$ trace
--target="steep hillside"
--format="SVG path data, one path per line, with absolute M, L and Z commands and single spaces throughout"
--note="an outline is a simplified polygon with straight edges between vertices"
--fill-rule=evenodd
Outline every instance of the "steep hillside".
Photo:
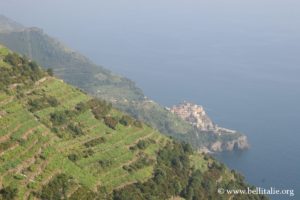
M 15 26 L 15 22 L 0 15 L 0 41 L 1 43 L 9 47 L 9 48 L 41 63 L 44 67 L 54 69 L 55 74 L 67 82 L 73 85 L 81 88 L 88 92 L 100 95 L 104 98 L 121 99 L 126 99 L 139 100 L 144 98 L 142 91 L 138 88 L 135 85 L 132 81 L 123 77 L 116 75 L 100 66 L 96 66 L 85 57 L 74 51 L 68 48 L 55 39 L 50 37 L 38 28 L 23 28 L 21 29 Z
M 0 14 L 0 32 L 7 32 L 16 31 L 24 29 L 24 27 L 20 24 Z
M 230 137 L 226 136 L 216 136 L 204 131 L 195 128 L 191 125 L 173 114 L 157 103 L 145 98 L 142 90 L 136 87 L 134 83 L 126 78 L 116 75 L 100 66 L 96 66 L 85 57 L 67 48 L 62 44 L 56 40 L 50 37 L 41 30 L 37 28 L 21 28 L 12 21 L 0 15 L 0 30 L 7 30 L 0 32 L 0 42 L 4 44 L 13 50 L 29 57 L 40 63 L 47 68 L 53 68 L 56 75 L 68 83 L 78 87 L 92 95 L 99 97 L 113 103 L 116 107 L 145 122 L 165 134 L 189 143 L 197 149 L 205 147 L 209 148 L 218 142 L 221 144 L 237 140 L 244 135 L 239 133 L 231 134 Z
M 194 153 L 189 145 L 175 142 L 146 125 L 113 108 L 110 103 L 97 99 L 92 98 L 79 90 L 52 76 L 50 71 L 44 71 L 34 62 L 11 52 L 0 45 L 0 198 L 5 199 L 166 199 L 173 197 L 183 197 L 187 199 L 232 199 L 233 195 L 219 195 L 216 190 L 220 187 L 225 188 L 244 189 L 248 186 L 240 175 L 228 169 L 223 165 L 206 155 Z M 235 195 L 235 199 L 266 199 L 262 195 Z

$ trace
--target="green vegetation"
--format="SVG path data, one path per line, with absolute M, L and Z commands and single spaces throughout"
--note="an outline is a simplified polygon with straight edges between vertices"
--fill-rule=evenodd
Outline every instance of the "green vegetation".
M 125 126 L 127 126 L 132 125 L 134 121 L 131 117 L 127 115 L 123 115 L 121 119 L 120 118 L 119 123 Z
M 84 133 L 82 129 L 81 130 L 80 126 L 73 123 L 70 123 L 67 128 L 70 133 L 71 131 L 71 133 L 74 137 L 84 135 Z
M 36 195 L 42 199 L 66 199 L 67 197 L 67 191 L 71 185 L 72 178 L 64 174 L 60 174 L 54 178 L 46 185 L 42 188 L 41 194 Z
M 1 199 L 10 200 L 14 200 L 16 198 L 18 190 L 16 189 L 18 188 L 13 188 L 9 186 L 8 187 L 2 188 L 0 191 L 0 195 Z
M 111 103 L 107 103 L 106 101 L 97 99 L 92 99 L 88 102 L 88 106 L 92 109 L 92 113 L 93 113 L 96 119 L 101 119 L 103 118 L 111 111 L 112 105 Z
M 84 146 L 88 148 L 91 147 L 97 146 L 99 144 L 107 142 L 105 141 L 107 140 L 103 137 L 99 137 L 101 138 L 96 138 L 89 141 L 85 143 L 84 142 Z
M 130 174 L 122 167 L 133 162 L 139 158 L 138 152 L 133 152 L 127 148 L 137 142 L 140 138 L 149 137 L 158 140 L 156 144 L 144 149 L 149 157 L 154 157 L 159 148 L 163 146 L 168 139 L 146 125 L 136 126 L 124 126 L 118 121 L 125 115 L 104 101 L 91 98 L 77 89 L 66 84 L 42 71 L 34 71 L 30 68 L 22 65 L 15 67 L 10 59 L 29 63 L 25 58 L 5 51 L 0 48 L 2 52 L 7 52 L 14 57 L 6 60 L 6 55 L 1 55 L 0 62 L 0 76 L 6 72 L 13 71 L 18 80 L 11 77 L 2 83 L 4 87 L 0 92 L 0 166 L 1 193 L 2 197 L 14 196 L 18 199 L 29 198 L 60 198 L 65 196 L 76 199 L 72 194 L 77 194 L 82 190 L 86 191 L 84 195 L 94 195 L 95 188 L 101 188 L 111 194 L 112 190 L 124 184 L 128 184 L 134 181 L 143 181 L 151 177 L 154 164 L 142 167 Z M 64 177 L 70 178 L 70 185 L 66 185 L 66 191 L 57 191 L 64 181 Z M 113 119 L 117 126 L 112 129 L 105 124 L 105 119 Z M 20 82 L 24 83 L 22 88 L 10 87 L 10 84 L 19 84 Z M 64 175 L 58 178 L 57 175 Z
M 226 167 L 210 157 L 205 164 L 209 167 L 205 170 L 201 170 L 193 167 L 189 158 L 193 153 L 190 148 L 185 145 L 187 144 L 181 144 L 174 142 L 166 146 L 158 152 L 157 163 L 154 169 L 154 176 L 146 182 L 139 182 L 125 187 L 120 190 L 114 190 L 113 197 L 114 200 L 147 199 L 168 199 L 171 197 L 181 197 L 188 200 L 217 199 L 231 199 L 230 195 L 225 194 L 220 196 L 217 192 L 217 188 L 222 188 L 227 189 L 231 188 L 240 189 L 248 187 L 244 182 L 243 178 L 240 178 L 240 174 L 233 173 L 228 175 Z M 236 195 L 233 199 L 266 199 L 264 196 L 256 195 Z M 134 170 L 144 163 L 148 163 L 143 160 L 141 161 L 137 161 L 137 164 L 134 163 L 131 168 L 129 166 L 127 170 Z
M 61 125 L 65 124 L 68 120 L 68 117 L 66 111 L 62 111 L 58 112 L 55 112 L 50 114 L 50 119 L 54 126 Z
M 118 120 L 112 117 L 109 116 L 104 118 L 104 123 L 109 127 L 112 129 L 116 129 L 117 123 L 118 125 Z
M 18 54 L 14 53 L 9 53 L 3 57 L 1 55 L 0 57 L 5 64 L 5 65 L 2 66 L 0 77 L 0 90 L 8 91 L 8 90 L 12 88 L 16 88 L 19 90 L 24 87 L 26 87 L 31 86 L 34 82 L 38 80 L 45 75 L 45 71 L 44 73 L 39 66 L 34 62 L 30 61 L 26 58 L 24 57 L 20 57 Z M 5 67 L 8 65 L 12 66 L 14 67 Z
M 54 107 L 58 106 L 59 103 L 58 102 L 56 98 L 55 97 L 51 97 L 43 96 L 43 97 L 36 99 L 31 99 L 28 101 L 28 105 L 30 106 L 29 110 L 32 112 L 33 112 L 49 107 Z
M 153 160 L 146 155 L 142 153 L 140 154 L 138 159 L 132 163 L 128 165 L 123 166 L 123 169 L 129 172 L 130 173 L 132 173 L 138 170 L 143 168 L 144 167 L 151 165 L 154 163 L 154 160 Z
M 110 160 L 100 160 L 99 163 L 102 168 L 106 168 L 111 166 L 112 165 L 112 161 Z
M 129 147 L 131 148 L 129 149 L 134 151 L 138 149 L 143 150 L 144 150 L 152 144 L 155 144 L 156 142 L 155 140 L 151 139 L 141 139 L 143 140 L 139 140 L 138 143 L 133 146 Z
M 47 72 L 49 76 L 53 76 L 54 74 L 53 69 L 52 68 L 48 68 L 47 71 Z
M 145 124 L 126 115 L 113 107 L 105 101 L 92 98 L 75 88 L 49 75 L 34 64 L 30 65 L 31 61 L 14 53 L 9 53 L 0 58 L 0 76 L 6 72 L 13 72 L 13 76 L 2 82 L 3 87 L 0 91 L 0 182 L 0 198 L 5 199 L 126 199 L 166 199 L 176 196 L 192 199 L 197 199 L 201 194 L 205 198 L 219 198 L 216 186 L 242 188 L 246 188 L 242 177 L 211 158 L 194 153 L 190 145 L 177 143 Z M 11 84 L 22 84 L 22 87 L 11 87 Z M 262 199 L 263 197 L 253 195 L 251 199 Z M 245 199 L 244 196 L 237 199 Z

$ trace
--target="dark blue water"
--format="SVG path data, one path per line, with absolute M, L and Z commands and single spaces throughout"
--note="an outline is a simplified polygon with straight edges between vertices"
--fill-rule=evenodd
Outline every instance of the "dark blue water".
M 278 189 L 294 189 L 296 194 L 293 199 L 299 199 L 300 187 L 300 125 L 300 11 L 300 1 L 292 0 L 281 1 L 277 0 L 262 0 L 244 1 L 236 0 L 220 1 L 172 0 L 160 1 L 156 0 L 147 2 L 135 0 L 129 1 L 75 1 L 67 0 L 62 2 L 57 0 L 40 2 L 28 0 L 1 2 L 1 12 L 25 24 L 38 26 L 89 56 L 92 60 L 132 79 L 144 90 L 146 95 L 166 106 L 189 100 L 204 106 L 209 114 L 219 125 L 244 132 L 248 137 L 252 147 L 247 152 L 226 153 L 216 156 L 230 167 L 244 174 L 248 182 L 266 188 L 274 187 Z M 273 199 L 288 199 L 288 196 L 272 196 Z

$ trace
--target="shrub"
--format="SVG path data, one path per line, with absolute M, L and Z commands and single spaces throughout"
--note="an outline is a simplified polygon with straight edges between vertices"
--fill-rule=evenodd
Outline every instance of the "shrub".
M 59 174 L 48 183 L 47 185 L 43 186 L 40 197 L 42 198 L 40 199 L 62 199 L 66 199 L 67 195 L 66 193 L 69 187 L 70 187 L 70 183 L 72 179 L 72 178 L 64 174 Z
M 95 153 L 92 149 L 86 149 L 88 150 L 84 150 L 83 153 L 83 157 L 86 158 L 90 157 L 91 156 Z
M 132 146 L 129 147 L 130 150 L 135 151 L 138 149 L 136 145 Z
M 69 119 L 70 119 L 74 117 L 78 114 L 76 110 L 66 110 L 64 111 L 66 115 Z
M 53 76 L 54 74 L 53 69 L 52 68 L 48 68 L 47 71 L 47 72 L 49 76 Z
M 11 140 L 10 140 L 0 143 L 0 151 L 2 152 L 8 149 L 12 146 L 14 142 Z
M 24 175 L 19 174 L 15 174 L 13 177 L 18 180 L 23 180 L 25 178 Z
M 5 187 L 0 190 L 0 194 L 2 198 L 0 199 L 10 200 L 14 200 L 16 197 L 18 192 L 17 188 L 13 188 L 10 186 L 6 187 Z
M 153 164 L 154 161 L 146 156 L 147 155 L 142 155 L 138 160 L 129 165 L 127 165 L 123 166 L 123 169 L 131 173 L 138 170 L 144 168 L 142 167 L 148 166 L 152 164 Z
M 141 121 L 137 120 L 135 121 L 134 122 L 134 126 L 139 128 L 143 128 L 143 125 Z
M 4 58 L 4 62 L 6 62 L 12 65 L 12 66 L 16 66 L 20 64 L 21 64 L 22 60 L 20 58 L 18 54 L 14 53 L 10 53 Z
M 68 159 L 74 162 L 76 162 L 79 158 L 80 157 L 76 154 L 70 154 L 69 156 L 68 154 Z
M 55 107 L 59 105 L 59 104 L 58 100 L 54 97 L 50 96 L 43 96 L 43 97 L 35 99 L 31 99 L 28 101 L 28 105 L 30 106 L 29 110 L 32 112 L 33 112 L 52 106 L 50 107 Z
M 168 199 L 173 196 L 181 196 L 181 194 L 186 188 L 188 184 L 189 178 L 191 174 L 191 166 L 189 165 L 188 158 L 189 154 L 185 153 L 181 145 L 177 143 L 167 145 L 158 152 L 157 161 L 154 170 L 153 178 L 143 183 L 137 183 L 123 188 L 119 190 L 115 190 L 113 194 L 113 199 L 132 199 L 136 198 L 141 199 Z M 153 163 L 147 156 L 141 156 L 137 161 L 129 165 L 123 166 L 123 169 L 129 172 L 133 172 L 141 168 L 146 165 Z M 177 158 L 180 163 L 181 168 L 175 167 L 171 163 Z M 202 199 L 208 199 L 207 197 Z
M 118 123 L 118 122 L 115 118 L 111 117 L 105 117 L 104 119 L 104 123 L 110 128 L 115 130 Z
M 142 149 L 146 149 L 149 144 L 148 142 L 144 140 L 140 140 L 137 144 L 137 146 L 138 148 L 144 150 Z
M 133 120 L 130 116 L 124 115 L 123 115 L 121 119 L 120 118 L 119 123 L 125 126 L 128 126 L 132 124 Z
M 32 71 L 35 72 L 39 71 L 39 69 L 40 69 L 38 65 L 35 61 L 31 61 L 30 63 L 29 61 L 29 66 Z
M 75 109 L 79 112 L 83 112 L 87 110 L 88 109 L 88 105 L 85 103 L 82 102 L 78 103 L 75 107 Z
M 50 114 L 50 118 L 51 122 L 55 125 L 61 125 L 66 123 L 67 121 L 67 116 L 65 112 L 54 112 L 56 113 L 52 113 Z
M 110 111 L 112 107 L 112 104 L 110 103 L 105 102 L 107 101 L 97 99 L 93 99 L 89 101 L 88 100 L 88 104 L 91 109 L 92 109 L 92 113 L 93 113 L 96 119 L 101 119 L 107 115 Z
M 84 135 L 84 133 L 81 128 L 77 125 L 73 123 L 70 123 L 67 128 L 68 128 L 68 131 L 71 132 L 74 137 Z
M 55 107 L 59 105 L 59 104 L 58 100 L 54 97 L 50 96 L 51 97 L 47 97 L 47 102 L 48 102 L 50 106 Z
M 152 139 L 147 139 L 143 140 L 139 140 L 137 144 L 133 146 L 129 147 L 131 148 L 129 149 L 134 151 L 138 149 L 143 150 L 147 148 L 150 144 L 152 144 L 156 143 L 156 141 Z
M 103 137 L 99 137 L 101 138 L 97 138 L 89 141 L 84 144 L 85 147 L 90 148 L 88 147 L 93 147 L 99 144 L 107 142 L 105 141 L 107 140 Z
M 3 61 L 11 65 L 13 67 L 11 68 L 2 68 L 1 71 L 1 76 L 4 76 L 0 78 L 1 79 L 5 77 L 7 77 L 3 80 L 0 80 L 0 82 L 4 82 L 7 84 L 20 83 L 27 84 L 25 85 L 31 84 L 37 80 L 43 77 L 45 74 L 38 65 L 34 62 L 30 61 L 26 58 L 22 57 L 15 53 L 9 53 L 4 59 Z
M 82 186 L 80 186 L 77 190 L 72 193 L 72 195 L 68 198 L 65 199 L 74 200 L 93 200 L 100 199 L 99 197 L 99 193 L 100 192 L 96 193 L 95 192 L 90 190 L 89 188 Z M 108 199 L 106 198 L 100 198 L 103 199 Z
M 110 160 L 101 160 L 98 162 L 102 168 L 106 168 L 112 165 L 112 161 Z

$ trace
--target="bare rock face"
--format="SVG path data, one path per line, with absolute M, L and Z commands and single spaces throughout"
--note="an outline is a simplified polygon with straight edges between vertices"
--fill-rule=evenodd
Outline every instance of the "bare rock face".
M 249 146 L 248 141 L 246 136 L 241 136 L 237 138 L 237 139 L 226 142 L 217 141 L 217 142 L 211 144 L 209 149 L 214 152 L 230 151 L 239 150 L 244 150 L 249 148 Z
M 191 124 L 195 127 L 201 132 L 206 132 L 215 135 L 217 138 L 221 136 L 227 136 L 232 139 L 218 139 L 212 142 L 206 147 L 204 149 L 214 152 L 228 151 L 239 150 L 243 150 L 249 148 L 248 140 L 246 136 L 241 134 L 234 130 L 223 128 L 214 123 L 206 113 L 203 107 L 189 102 L 184 102 L 180 104 L 172 107 L 168 110 L 174 114 Z

